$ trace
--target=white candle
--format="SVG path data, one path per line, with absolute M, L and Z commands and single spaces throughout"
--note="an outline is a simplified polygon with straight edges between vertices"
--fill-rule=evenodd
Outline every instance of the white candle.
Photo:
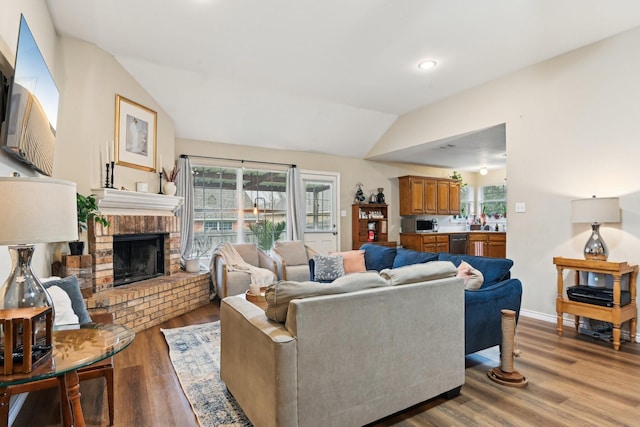
M 113 162 L 115 161 L 114 150 L 114 142 L 115 141 L 111 140 L 110 149 L 110 161 Z
M 159 158 L 160 159 L 159 162 L 158 168 L 161 173 L 162 171 L 163 158 L 161 154 Z
M 105 151 L 106 161 L 108 164 L 110 161 L 109 155 L 110 155 L 109 143 L 108 139 L 105 143 L 106 153 Z

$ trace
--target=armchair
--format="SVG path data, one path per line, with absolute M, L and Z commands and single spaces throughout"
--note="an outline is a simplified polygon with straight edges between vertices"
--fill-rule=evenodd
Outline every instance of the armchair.
M 302 241 L 297 240 L 295 241 L 276 241 L 272 249 L 271 253 L 277 267 L 278 279 L 282 280 L 299 281 L 307 281 L 311 280 L 309 261 L 315 255 L 320 255 L 317 251 L 305 245 Z
M 220 246 L 212 253 L 211 270 L 212 278 L 217 296 L 222 299 L 230 295 L 237 295 L 243 293 L 248 290 L 252 280 L 252 276 L 265 287 L 275 281 L 277 272 L 275 261 L 255 244 L 250 243 L 248 244 L 236 244 L 228 245 L 239 255 L 242 266 L 225 256 L 225 251 L 219 250 Z

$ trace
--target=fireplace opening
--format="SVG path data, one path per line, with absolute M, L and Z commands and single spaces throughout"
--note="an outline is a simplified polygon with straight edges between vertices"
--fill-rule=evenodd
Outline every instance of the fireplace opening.
M 164 234 L 134 234 L 132 235 L 115 235 L 113 238 L 113 257 L 114 287 L 123 285 L 155 277 L 164 275 Z

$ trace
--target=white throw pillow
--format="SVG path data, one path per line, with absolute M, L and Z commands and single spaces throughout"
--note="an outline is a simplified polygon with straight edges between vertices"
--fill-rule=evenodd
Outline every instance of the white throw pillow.
M 60 325 L 79 324 L 79 317 L 74 313 L 71 302 L 71 299 L 65 291 L 59 287 L 54 285 L 48 288 L 47 291 L 51 297 L 53 302 L 55 312 L 54 325 Z

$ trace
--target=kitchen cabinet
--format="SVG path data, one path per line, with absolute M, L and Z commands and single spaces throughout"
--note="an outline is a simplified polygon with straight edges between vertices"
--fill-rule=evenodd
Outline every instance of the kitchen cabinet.
M 484 233 L 478 232 L 469 233 L 468 252 L 469 255 L 478 255 L 497 258 L 506 258 L 506 233 L 498 232 L 490 232 Z
M 375 204 L 370 203 L 366 204 L 352 204 L 352 249 L 359 249 L 364 243 L 374 243 L 389 246 L 396 246 L 397 242 L 394 241 L 388 242 L 388 210 L 386 204 Z M 374 232 L 374 241 L 370 240 L 369 236 L 370 226 Z
M 431 233 L 427 234 L 408 233 L 400 234 L 400 241 L 403 248 L 424 252 L 431 252 L 435 253 L 440 252 L 449 252 L 449 234 L 443 234 Z
M 400 216 L 431 214 L 454 215 L 460 213 L 460 186 L 459 182 L 455 180 L 415 176 L 404 176 L 399 178 Z

